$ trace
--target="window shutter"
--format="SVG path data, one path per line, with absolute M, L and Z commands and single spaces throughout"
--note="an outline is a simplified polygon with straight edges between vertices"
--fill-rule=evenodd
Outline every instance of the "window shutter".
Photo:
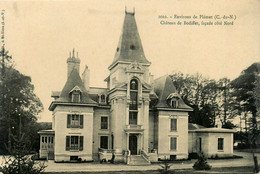
M 69 115 L 71 114 L 67 115 L 67 128 L 70 128 L 71 126 L 71 115 Z
M 80 128 L 83 128 L 83 123 L 84 123 L 83 119 L 83 115 L 80 115 Z
M 70 149 L 70 136 L 66 136 L 66 151 L 69 151 Z
M 80 136 L 80 143 L 79 150 L 82 151 L 83 151 L 83 136 Z

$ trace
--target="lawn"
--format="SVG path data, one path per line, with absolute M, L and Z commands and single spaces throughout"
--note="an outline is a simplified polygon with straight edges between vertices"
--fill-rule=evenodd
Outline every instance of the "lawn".
M 195 173 L 197 174 L 201 173 L 202 174 L 213 173 L 218 174 L 216 173 L 234 174 L 240 173 L 243 174 L 252 174 L 253 172 L 253 167 L 226 167 L 224 168 L 214 168 L 208 171 L 198 171 L 191 169 L 182 169 L 174 170 L 173 173 L 176 174 L 191 174 Z M 128 171 L 123 171 L 121 172 L 67 172 L 67 174 L 105 174 L 160 174 L 159 171 L 132 171 L 126 172 Z M 63 172 L 46 172 L 46 174 L 61 174 L 65 172 Z

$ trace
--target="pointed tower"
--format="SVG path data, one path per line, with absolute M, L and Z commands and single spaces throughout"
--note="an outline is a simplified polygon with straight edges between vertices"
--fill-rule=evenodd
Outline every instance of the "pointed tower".
M 122 31 L 116 51 L 114 59 L 111 65 L 109 66 L 110 74 L 106 80 L 108 84 L 109 92 L 109 99 L 111 106 L 111 126 L 111 130 L 113 133 L 113 137 L 112 143 L 115 150 L 116 159 L 123 158 L 122 151 L 130 151 L 132 155 L 140 155 L 143 151 L 148 152 L 149 136 L 149 100 L 150 102 L 149 94 L 151 90 L 150 81 L 151 76 L 149 70 L 150 62 L 146 59 L 139 34 L 136 23 L 135 17 L 135 13 L 126 11 Z
M 113 63 L 110 65 L 109 69 L 113 67 L 113 65 L 114 65 L 120 62 L 135 62 L 139 63 L 150 64 L 150 63 L 146 58 L 143 49 L 141 41 L 137 27 L 135 19 L 135 12 L 131 13 L 126 11 L 125 14 L 124 22 L 121 36 L 118 45 L 116 49 L 116 52 Z

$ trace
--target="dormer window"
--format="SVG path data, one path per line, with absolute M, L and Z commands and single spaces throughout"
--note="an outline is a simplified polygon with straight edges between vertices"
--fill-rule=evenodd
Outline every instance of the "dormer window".
M 79 87 L 77 86 L 75 86 L 70 92 L 71 98 L 71 102 L 75 102 L 78 103 L 81 101 L 81 93 L 82 93 Z
M 170 107 L 174 108 L 178 108 L 179 104 L 179 102 L 180 96 L 176 93 L 172 93 L 167 97 L 167 101 Z
M 177 108 L 178 107 L 178 103 L 177 99 L 171 99 L 171 103 L 170 104 L 172 108 Z
M 104 103 L 105 103 L 106 99 L 106 97 L 103 93 L 101 96 L 101 101 L 99 102 Z
M 72 102 L 80 102 L 80 91 L 73 91 L 72 94 Z

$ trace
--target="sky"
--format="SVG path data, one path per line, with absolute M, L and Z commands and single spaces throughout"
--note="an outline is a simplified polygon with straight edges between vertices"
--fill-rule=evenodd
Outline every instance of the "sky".
M 231 79 L 238 77 L 240 72 L 255 62 L 260 61 L 260 0 L 221 0 L 217 1 L 199 0 L 167 0 L 163 1 L 147 0 L 129 0 L 125 1 L 117 0 L 107 0 L 41 1 L 10 1 L 0 0 L 0 11 L 5 10 L 5 47 L 11 54 L 16 67 L 20 72 L 31 77 L 35 88 L 35 92 L 42 102 L 45 110 L 40 115 L 39 121 L 51 121 L 51 113 L 48 108 L 52 100 L 51 91 L 61 91 L 67 79 L 67 69 L 66 60 L 74 47 L 81 60 L 81 74 L 86 64 L 90 70 L 90 86 L 99 87 L 106 87 L 104 80 L 109 74 L 108 67 L 113 61 L 123 24 L 125 6 L 129 12 L 135 8 L 135 16 L 144 51 L 147 59 L 151 62 L 150 71 L 155 78 L 178 71 L 189 74 L 200 73 L 207 77 L 217 79 L 227 77 Z M 225 21 L 233 22 L 233 25 L 211 25 L 207 26 L 201 25 L 183 25 L 184 21 L 208 22 Z M 162 25 L 161 21 L 182 22 L 182 25 Z M 215 20 L 216 15 L 223 16 L 233 15 L 234 19 L 225 19 Z M 191 19 L 175 19 L 173 15 L 182 16 L 191 16 Z M 201 16 L 213 16 L 213 19 L 197 19 Z M 169 18 L 159 18 L 165 15 Z M 195 14 L 198 18 L 194 19 Z

